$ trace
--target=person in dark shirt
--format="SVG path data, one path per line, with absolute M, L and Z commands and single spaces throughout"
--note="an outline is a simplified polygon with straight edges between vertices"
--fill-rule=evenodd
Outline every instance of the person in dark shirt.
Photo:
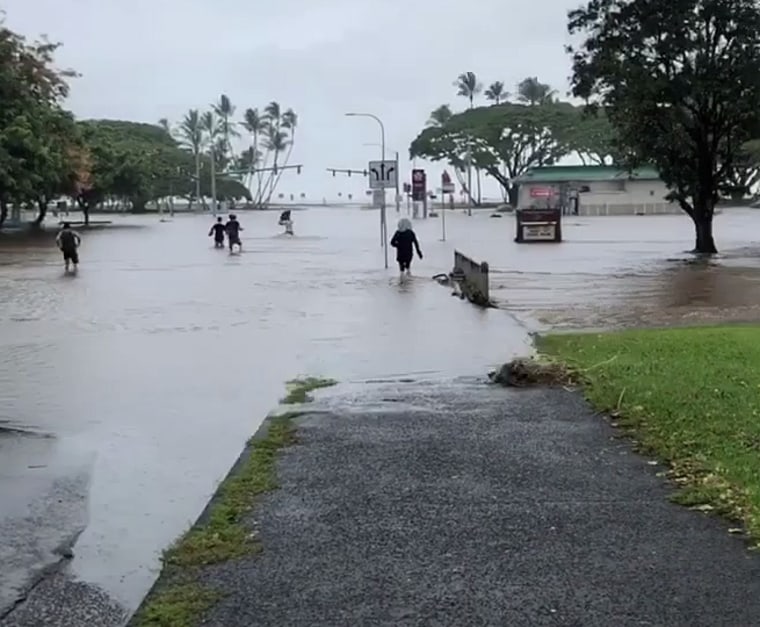
M 223 218 L 218 216 L 217 223 L 213 224 L 209 232 L 209 237 L 214 236 L 215 248 L 223 248 L 226 229 L 223 223 Z
M 238 221 L 235 214 L 230 214 L 229 219 L 225 226 L 226 233 L 227 233 L 229 249 L 232 254 L 235 245 L 237 245 L 239 251 L 242 250 L 242 246 L 239 233 L 244 230 Z
M 397 231 L 393 234 L 390 244 L 397 249 L 396 257 L 402 277 L 410 274 L 410 268 L 413 257 L 414 250 L 415 248 L 419 259 L 423 258 L 417 238 L 412 228 L 410 220 L 406 218 L 402 218 L 399 222 Z
M 65 222 L 56 237 L 56 243 L 63 255 L 65 266 L 65 271 L 69 272 L 71 263 L 73 266 L 75 273 L 79 264 L 78 248 L 81 243 L 81 238 L 77 232 L 73 230 L 68 222 Z

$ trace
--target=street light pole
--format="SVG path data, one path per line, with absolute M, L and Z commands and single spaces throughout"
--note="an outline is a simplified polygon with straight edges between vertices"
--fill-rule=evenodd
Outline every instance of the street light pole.
M 384 260 L 386 269 L 389 267 L 388 260 L 387 222 L 386 217 L 386 207 L 385 190 L 383 187 L 383 194 L 381 208 L 381 223 L 380 227 L 381 235 L 381 244 L 384 250 Z M 373 119 L 379 124 L 381 133 L 381 161 L 385 162 L 385 128 L 381 119 L 376 115 L 369 113 L 356 113 L 350 112 L 345 114 L 347 117 L 365 117 Z M 398 172 L 396 172 L 396 177 L 398 180 Z

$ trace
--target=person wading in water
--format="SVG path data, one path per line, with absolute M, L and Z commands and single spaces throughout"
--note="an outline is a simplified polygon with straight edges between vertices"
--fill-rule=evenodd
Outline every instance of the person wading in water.
M 225 226 L 225 229 L 227 234 L 230 253 L 234 253 L 234 246 L 238 245 L 238 251 L 242 251 L 242 246 L 239 233 L 244 230 L 238 221 L 235 214 L 230 214 L 229 219 Z
M 406 218 L 401 218 L 398 223 L 398 228 L 391 240 L 390 244 L 397 249 L 396 257 L 399 267 L 401 278 L 410 275 L 410 268 L 413 257 L 414 249 L 421 260 L 423 257 L 416 235 L 413 230 L 410 220 Z
M 209 237 L 214 236 L 215 248 L 223 248 L 226 229 L 225 228 L 222 217 L 218 217 L 217 222 L 213 224 L 208 234 Z
M 68 273 L 72 264 L 75 273 L 77 270 L 79 261 L 78 248 L 81 243 L 81 237 L 77 232 L 71 229 L 70 223 L 65 222 L 56 237 L 56 244 L 63 255 L 65 266 L 65 271 Z

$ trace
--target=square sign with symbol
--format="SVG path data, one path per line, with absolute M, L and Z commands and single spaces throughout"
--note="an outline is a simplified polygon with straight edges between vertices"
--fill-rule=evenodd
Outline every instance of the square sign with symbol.
M 390 160 L 384 161 L 370 161 L 368 166 L 369 180 L 369 189 L 395 189 L 397 182 L 397 165 L 395 161 Z

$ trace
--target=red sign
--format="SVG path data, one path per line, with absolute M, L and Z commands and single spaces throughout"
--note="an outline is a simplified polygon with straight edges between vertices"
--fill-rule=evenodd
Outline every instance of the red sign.
M 426 197 L 426 172 L 422 169 L 412 169 L 412 199 L 415 201 L 424 201 Z
M 549 198 L 553 196 L 553 192 L 552 188 L 531 187 L 530 192 L 530 196 L 533 198 Z

